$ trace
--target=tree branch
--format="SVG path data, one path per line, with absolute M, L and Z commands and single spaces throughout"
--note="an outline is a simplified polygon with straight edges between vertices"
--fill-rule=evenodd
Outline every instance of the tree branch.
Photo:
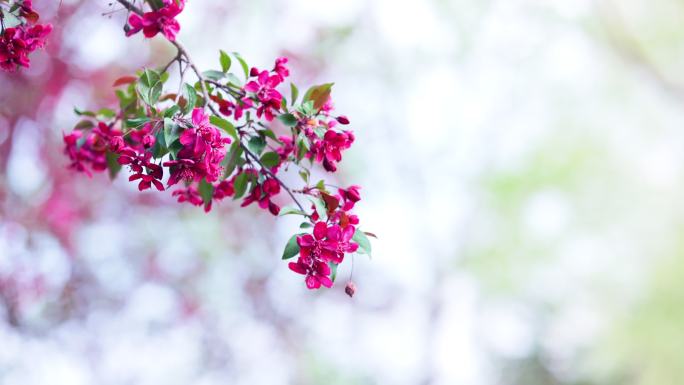
M 139 8 L 132 3 L 126 0 L 117 0 L 124 8 L 141 16 L 145 13 Z
M 199 70 L 185 48 L 180 42 L 166 39 L 177 48 L 177 55 L 169 64 L 169 65 L 183 57 L 198 78 L 204 99 L 204 106 L 209 108 L 215 116 L 219 116 L 219 114 L 210 102 L 209 95 L 206 84 L 211 83 L 224 87 L 219 83 L 206 79 Z M 240 140 L 240 145 L 247 157 L 251 157 L 261 168 L 266 173 L 272 178 L 277 181 L 280 185 L 287 193 L 307 218 L 311 217 L 294 195 L 288 186 L 260 161 L 260 159 L 245 145 Z M 123 6 L 130 11 L 142 16 L 144 12 L 128 0 L 116 0 Z

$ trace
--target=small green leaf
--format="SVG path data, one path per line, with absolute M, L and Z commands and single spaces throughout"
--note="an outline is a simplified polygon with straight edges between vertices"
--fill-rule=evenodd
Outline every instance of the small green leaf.
M 169 108 L 163 112 L 165 113 L 162 115 L 166 118 L 172 118 L 180 111 L 180 107 L 179 106 L 174 104 L 174 105 Z
M 178 139 L 180 135 L 179 128 L 178 124 L 173 121 L 172 119 L 168 118 L 164 118 L 164 139 L 167 146 L 172 143 Z
M 331 270 L 331 279 L 334 283 L 335 282 L 338 268 L 338 264 L 330 262 L 329 265 L 329 266 Z
M 232 61 L 230 57 L 227 53 L 222 50 L 220 52 L 220 61 L 223 73 L 227 73 L 231 67 Z
M 138 128 L 151 121 L 149 118 L 145 117 L 141 118 L 135 118 L 126 120 L 126 126 L 132 128 Z
M 220 71 L 214 70 L 207 70 L 202 73 L 203 77 L 204 77 L 211 80 L 218 81 L 224 78 L 225 77 L 225 73 Z
M 243 82 L 236 76 L 232 73 L 228 73 L 226 76 L 227 80 L 228 80 L 228 84 L 232 85 L 238 88 L 242 88 Z
M 306 93 L 304 97 L 304 101 L 312 101 L 314 109 L 318 111 L 328 100 L 330 96 L 333 84 L 335 83 L 328 83 L 320 85 L 311 87 Z
M 262 135 L 266 137 L 270 138 L 275 141 L 279 143 L 281 143 L 280 141 L 276 136 L 274 132 L 270 129 L 265 129 L 263 130 L 259 130 L 258 132 Z
M 314 205 L 321 221 L 326 221 L 327 219 L 327 210 L 324 203 L 321 199 L 312 197 L 308 199 L 314 204 Z
M 278 120 L 279 120 L 284 124 L 287 126 L 292 127 L 296 126 L 298 122 L 298 120 L 293 114 L 287 113 L 279 116 L 278 115 Z
M 83 110 L 79 110 L 78 108 L 74 108 L 74 112 L 79 116 L 83 116 L 96 117 L 96 113 L 95 113 L 91 111 Z
M 118 162 L 119 155 L 110 151 L 107 151 L 105 157 L 106 155 L 106 159 L 110 178 L 113 180 L 121 169 L 122 167 Z
M 155 70 L 145 69 L 143 73 L 136 84 L 136 89 L 142 100 L 148 105 L 152 106 L 157 103 L 158 100 L 161 95 L 163 85 L 160 76 Z
M 290 84 L 291 92 L 291 105 L 293 105 L 295 104 L 299 94 L 299 90 L 298 89 L 294 83 L 292 83 Z
M 305 140 L 304 141 L 303 139 L 299 141 L 297 145 L 298 147 L 297 155 L 297 159 L 299 160 L 303 159 L 306 154 L 309 150 Z
M 235 189 L 234 199 L 238 199 L 242 197 L 245 193 L 247 189 L 247 184 L 249 176 L 247 173 L 243 172 L 237 176 L 234 182 L 234 191 Z
M 314 226 L 310 223 L 308 222 L 304 222 L 300 224 L 300 228 L 304 229 L 307 228 L 311 228 Z
M 230 122 L 220 117 L 212 115 L 210 118 L 210 123 L 222 129 L 235 140 L 238 140 L 238 134 L 236 129 L 234 125 Z
M 152 150 L 153 156 L 155 159 L 159 159 L 168 153 L 169 151 L 166 144 L 164 130 L 159 130 L 155 136 L 155 143 Z
M 169 153 L 172 155 L 173 159 L 177 159 L 177 155 L 178 153 L 183 147 L 179 140 L 177 140 L 169 145 L 168 144 Z
M 352 238 L 353 241 L 359 245 L 359 253 L 371 255 L 372 250 L 370 241 L 364 232 L 357 228 Z
M 227 155 L 224 159 L 225 164 L 224 179 L 228 177 L 232 174 L 236 167 L 243 153 L 243 150 L 238 141 L 235 141 L 231 146 L 229 151 Z
M 303 169 L 299 171 L 299 174 L 303 181 L 308 185 L 309 182 L 310 172 L 308 169 Z
M 93 128 L 95 126 L 93 122 L 90 120 L 81 120 L 75 125 L 74 129 L 77 130 L 81 130 Z
M 291 215 L 291 214 L 295 215 L 299 215 L 306 216 L 307 214 L 303 211 L 297 208 L 296 208 L 289 206 L 285 206 L 287 207 L 283 207 L 280 211 L 279 216 Z
M 259 136 L 256 136 L 251 138 L 248 142 L 248 147 L 255 155 L 259 156 L 264 149 L 266 145 L 266 143 L 265 139 Z
M 269 167 L 273 167 L 277 166 L 280 162 L 280 156 L 275 152 L 265 152 L 261 157 L 261 162 L 264 166 Z
M 300 248 L 297 242 L 297 236 L 302 235 L 304 234 L 296 234 L 291 237 L 287 243 L 283 252 L 282 259 L 282 260 L 286 260 L 291 258 L 294 257 L 299 254 L 300 250 Z
M 199 193 L 202 198 L 205 205 L 208 205 L 211 201 L 213 196 L 213 192 L 214 188 L 212 184 L 208 183 L 205 179 L 202 179 L 199 185 L 198 189 Z
M 102 109 L 100 109 L 97 113 L 98 116 L 101 116 L 105 118 L 113 118 L 116 116 L 116 112 L 110 109 L 104 108 Z
M 196 90 L 190 85 L 184 82 L 183 89 L 183 96 L 186 100 L 186 104 L 183 110 L 184 114 L 188 113 L 194 109 L 197 103 L 197 99 L 198 99 Z
M 249 74 L 250 72 L 249 67 L 245 60 L 243 59 L 239 53 L 235 52 L 233 52 L 234 57 L 238 60 L 242 68 L 246 79 L 249 78 Z

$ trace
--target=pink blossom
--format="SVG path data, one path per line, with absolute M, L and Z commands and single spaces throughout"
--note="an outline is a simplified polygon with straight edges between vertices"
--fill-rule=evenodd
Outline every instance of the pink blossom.
M 128 36 L 134 35 L 142 30 L 145 37 L 152 38 L 161 32 L 168 40 L 175 41 L 176 37 L 180 30 L 180 24 L 174 18 L 182 12 L 185 4 L 185 0 L 165 0 L 163 7 L 158 10 L 144 13 L 142 17 L 135 13 L 130 14 L 128 22 L 130 27 L 126 34 Z
M 246 84 L 244 88 L 247 91 L 255 94 L 260 103 L 257 109 L 257 116 L 260 117 L 264 114 L 266 121 L 272 121 L 274 117 L 274 113 L 280 109 L 282 101 L 282 96 L 275 88 L 281 83 L 283 78 L 278 74 L 270 76 L 268 71 L 262 71 L 258 76 L 256 81 L 251 81 Z

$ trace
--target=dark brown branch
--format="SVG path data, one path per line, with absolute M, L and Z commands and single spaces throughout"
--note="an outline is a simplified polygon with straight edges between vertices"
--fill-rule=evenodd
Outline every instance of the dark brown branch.
M 126 0 L 117 0 L 124 8 L 141 16 L 145 13 L 139 8 L 130 2 Z

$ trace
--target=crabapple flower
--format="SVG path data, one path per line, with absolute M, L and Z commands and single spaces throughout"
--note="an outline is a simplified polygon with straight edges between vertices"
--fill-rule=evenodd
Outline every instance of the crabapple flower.
M 339 264 L 343 261 L 345 253 L 353 253 L 358 249 L 358 245 L 354 243 L 350 242 L 355 230 L 354 226 L 348 226 L 343 229 L 338 225 L 328 226 L 325 222 L 319 221 L 314 225 L 313 234 L 307 234 L 297 237 L 297 243 L 300 248 L 300 255 L 297 262 L 292 262 L 288 265 L 291 270 L 301 274 L 306 275 L 305 282 L 309 289 L 318 289 L 322 285 L 329 288 L 332 284 L 332 280 L 329 277 L 331 270 L 327 263 Z
M 282 101 L 282 96 L 275 88 L 283 81 L 283 77 L 280 74 L 270 75 L 268 71 L 262 71 L 257 77 L 256 81 L 251 81 L 246 84 L 244 89 L 249 92 L 254 93 L 260 104 L 257 110 L 257 116 L 260 117 L 264 114 L 267 121 L 272 121 L 274 117 L 274 113 L 280 109 Z
M 29 54 L 37 49 L 45 47 L 46 39 L 52 30 L 50 23 L 45 25 L 35 25 L 31 27 L 24 25 L 20 25 L 13 28 L 6 28 L 0 37 L 0 68 L 9 72 L 14 71 L 20 66 L 29 68 L 30 64 Z
M 175 18 L 184 10 L 185 0 L 164 0 L 164 6 L 158 10 L 144 13 L 142 17 L 134 12 L 129 17 L 128 21 L 129 27 L 126 33 L 127 36 L 132 36 L 142 30 L 145 37 L 152 38 L 161 32 L 168 40 L 175 41 L 176 37 L 180 30 L 180 25 Z

